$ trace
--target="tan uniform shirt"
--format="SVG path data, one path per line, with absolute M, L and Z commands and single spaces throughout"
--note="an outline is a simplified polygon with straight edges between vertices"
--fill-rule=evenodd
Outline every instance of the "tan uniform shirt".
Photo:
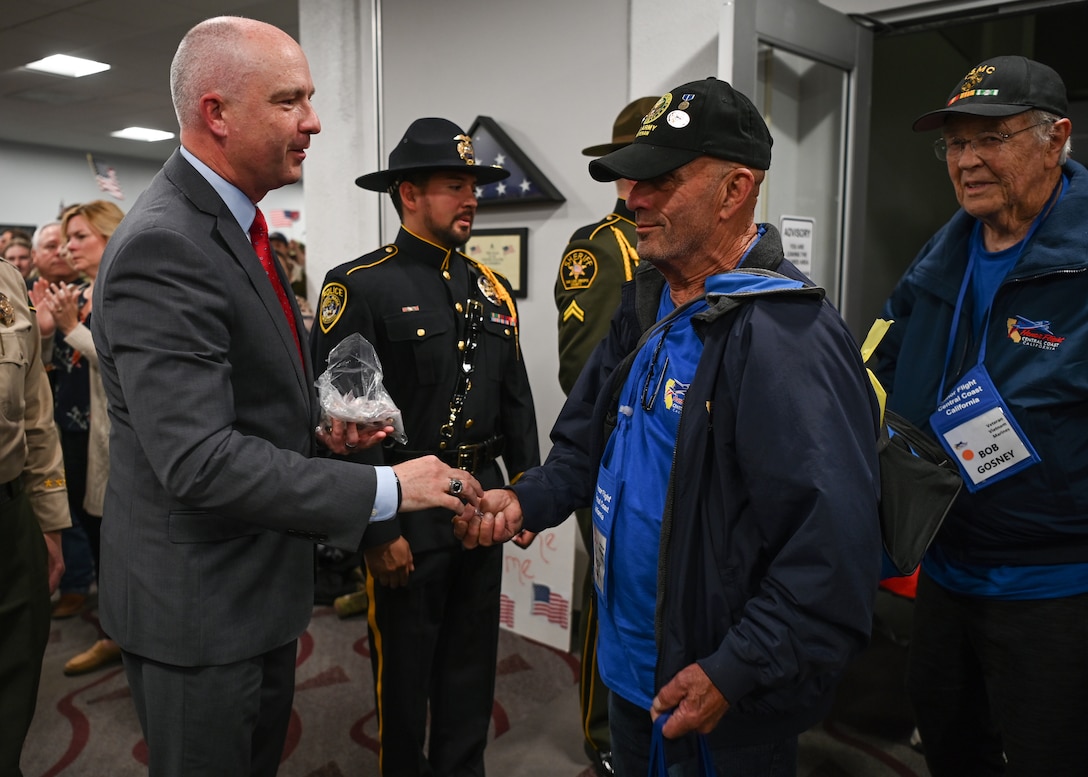
M 67 502 L 66 488 L 60 443 L 54 423 L 52 397 L 41 356 L 41 343 L 35 314 L 29 307 L 25 282 L 14 266 L 0 260 L 0 484 L 21 478 L 30 498 L 34 512 L 43 531 L 55 531 L 71 525 Z

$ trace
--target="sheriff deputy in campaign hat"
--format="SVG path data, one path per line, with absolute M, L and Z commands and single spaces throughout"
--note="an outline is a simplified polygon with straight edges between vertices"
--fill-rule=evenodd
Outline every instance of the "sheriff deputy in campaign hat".
M 393 193 L 396 183 L 408 177 L 443 170 L 465 172 L 473 174 L 478 184 L 484 185 L 506 179 L 511 173 L 501 167 L 478 164 L 474 152 L 471 139 L 453 122 L 440 118 L 420 118 L 412 123 L 394 149 L 390 152 L 388 168 L 360 176 L 355 181 L 356 185 L 367 190 Z
M 533 401 L 519 340 L 519 314 L 507 279 L 459 250 L 470 237 L 477 210 L 476 187 L 507 178 L 510 172 L 477 159 L 471 138 L 456 124 L 440 117 L 414 120 L 390 154 L 388 168 L 358 177 L 360 188 L 390 194 L 402 222 L 394 242 L 331 270 L 325 279 L 311 341 L 315 370 L 324 370 L 329 352 L 347 336 L 358 332 L 372 344 L 380 362 L 383 384 L 401 413 L 406 439 L 376 451 L 386 465 L 430 455 L 473 475 L 486 489 L 505 486 L 503 470 L 512 478 L 540 462 Z M 440 774 L 482 774 L 495 685 L 502 549 L 464 552 L 451 531 L 451 512 L 437 509 L 376 524 L 363 536 L 376 708 L 381 710 L 380 744 L 384 774 L 416 774 L 422 768 Z M 415 736 L 429 724 L 428 747 Z M 450 493 L 458 494 L 463 484 L 451 478 Z

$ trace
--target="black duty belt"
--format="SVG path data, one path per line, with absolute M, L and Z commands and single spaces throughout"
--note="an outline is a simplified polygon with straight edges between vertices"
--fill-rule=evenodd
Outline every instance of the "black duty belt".
M 20 477 L 6 483 L 0 484 L 0 505 L 13 500 L 21 494 L 23 490 L 23 483 Z
M 450 466 L 475 474 L 491 464 L 502 454 L 504 446 L 504 436 L 496 435 L 481 443 L 464 444 L 449 449 L 437 451 L 425 451 L 409 450 L 398 447 L 386 448 L 386 459 L 388 463 L 394 464 L 428 455 L 434 455 Z

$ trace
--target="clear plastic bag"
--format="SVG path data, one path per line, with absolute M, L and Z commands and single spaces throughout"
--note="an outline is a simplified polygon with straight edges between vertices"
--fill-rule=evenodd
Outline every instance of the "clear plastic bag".
M 382 384 L 383 373 L 380 361 L 373 346 L 360 333 L 352 333 L 330 351 L 327 368 L 315 382 L 322 408 L 329 417 L 356 423 L 361 428 L 367 429 L 393 426 L 395 430 L 391 437 L 402 445 L 407 442 L 401 413 Z

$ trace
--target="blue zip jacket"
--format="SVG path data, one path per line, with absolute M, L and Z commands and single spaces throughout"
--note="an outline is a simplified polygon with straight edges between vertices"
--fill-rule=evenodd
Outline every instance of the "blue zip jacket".
M 1043 222 L 996 293 L 987 329 L 985 366 L 996 387 L 1043 462 L 972 494 L 964 488 L 934 542 L 955 561 L 979 566 L 1088 563 L 1088 271 L 1088 169 L 1071 160 L 1062 168 L 1069 181 L 1065 194 Z M 967 294 L 945 386 L 939 387 L 956 298 L 967 266 L 969 236 L 976 220 L 961 209 L 928 241 L 887 300 L 883 315 L 894 322 L 873 357 L 874 371 L 889 395 L 888 406 L 931 434 L 929 419 L 938 401 L 977 361 L 980 343 L 971 336 L 971 295 Z
M 754 743 L 797 734 L 821 720 L 831 706 L 834 688 L 850 658 L 868 642 L 881 555 L 878 520 L 877 407 L 853 336 L 817 287 L 782 257 L 780 237 L 769 226 L 742 269 L 777 267 L 780 274 L 803 282 L 806 288 L 709 297 L 710 308 L 694 317 L 705 350 L 684 401 L 657 557 L 658 589 L 655 632 L 657 650 L 656 691 L 687 665 L 698 662 L 732 707 L 709 737 L 712 746 Z M 613 397 L 626 372 L 619 366 L 654 321 L 664 278 L 645 262 L 624 289 L 609 335 L 591 356 L 552 431 L 553 447 L 544 466 L 530 471 L 515 485 L 528 529 L 538 530 L 561 523 L 573 509 L 590 504 L 601 454 L 616 409 Z

